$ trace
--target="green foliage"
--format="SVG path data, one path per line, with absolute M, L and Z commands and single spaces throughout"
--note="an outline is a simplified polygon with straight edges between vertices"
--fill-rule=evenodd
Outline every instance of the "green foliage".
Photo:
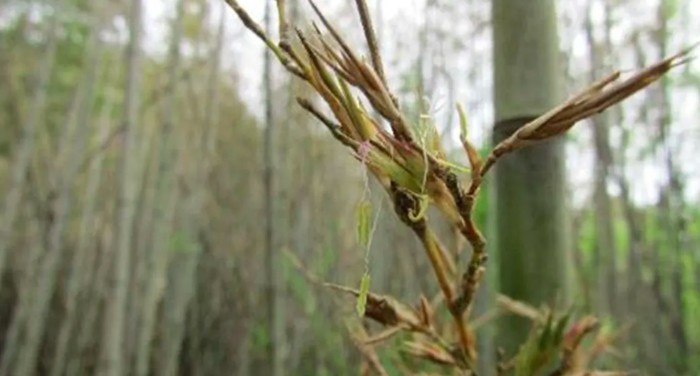
M 310 285 L 303 275 L 294 270 L 293 266 L 285 256 L 282 263 L 282 273 L 285 277 L 285 285 L 289 288 L 292 298 L 300 304 L 303 308 L 304 314 L 308 316 L 312 316 L 315 314 L 318 307 L 318 302 L 316 296 L 313 292 L 314 286 Z
M 596 234 L 595 225 L 595 217 L 592 210 L 585 210 L 580 214 L 582 218 L 581 217 L 577 233 L 578 251 L 579 249 L 583 258 L 584 265 L 592 265 L 595 261 Z
M 271 337 L 268 329 L 264 322 L 256 321 L 250 330 L 250 334 L 251 346 L 254 352 L 259 353 L 263 353 L 265 348 L 271 339 Z
M 365 249 L 369 246 L 372 224 L 372 203 L 368 200 L 363 200 L 357 205 L 356 212 L 356 221 L 357 225 L 356 230 L 358 244 L 363 248 L 361 249 Z
M 201 251 L 201 247 L 200 243 L 193 239 L 189 233 L 185 231 L 180 230 L 173 233 L 169 241 L 169 248 L 171 252 L 178 254 L 198 253 Z
M 515 376 L 529 376 L 536 375 L 542 369 L 552 365 L 554 361 L 561 351 L 562 344 L 564 339 L 564 331 L 572 313 L 570 312 L 556 319 L 553 314 L 549 313 L 544 325 L 535 327 L 521 348 L 516 359 L 515 372 Z
M 359 317 L 364 317 L 367 303 L 367 298 L 369 293 L 370 285 L 370 275 L 366 271 L 362 277 L 360 283 L 359 293 L 357 298 L 356 307 L 356 311 Z

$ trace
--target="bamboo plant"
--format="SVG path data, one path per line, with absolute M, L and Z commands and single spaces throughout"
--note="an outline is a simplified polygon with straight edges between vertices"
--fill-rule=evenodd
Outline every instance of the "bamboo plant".
M 488 257 L 485 239 L 474 221 L 474 206 L 486 176 L 504 155 L 544 140 L 563 135 L 579 121 L 601 112 L 656 81 L 671 69 L 687 60 L 687 50 L 663 60 L 625 78 L 617 71 L 601 79 L 538 118 L 526 124 L 484 156 L 469 140 L 467 117 L 461 107 L 457 105 L 461 126 L 461 143 L 469 163 L 468 176 L 463 178 L 463 169 L 448 160 L 446 152 L 438 137 L 423 137 L 416 132 L 389 86 L 366 0 L 355 0 L 368 50 L 368 58 L 349 45 L 338 30 L 313 1 L 308 0 L 320 23 L 313 22 L 309 32 L 288 23 L 284 0 L 277 0 L 279 38 L 277 42 L 234 0 L 224 0 L 246 27 L 262 40 L 287 71 L 309 85 L 320 99 L 297 97 L 298 104 L 316 118 L 340 144 L 349 149 L 357 160 L 369 170 L 390 198 L 396 215 L 420 240 L 438 283 L 450 322 L 439 323 L 436 308 L 422 295 L 416 308 L 390 297 L 369 292 L 369 276 L 363 277 L 360 289 L 331 285 L 334 289 L 353 295 L 358 299 L 357 308 L 361 315 L 386 327 L 386 331 L 354 339 L 370 371 L 382 375 L 388 374 L 372 347 L 402 331 L 412 334 L 412 340 L 405 343 L 404 349 L 412 356 L 453 368 L 457 374 L 476 374 L 476 341 L 469 318 L 475 295 L 483 278 Z M 589 315 L 570 325 L 570 316 L 532 308 L 503 297 L 499 302 L 511 311 L 529 317 L 535 324 L 532 334 L 514 357 L 500 361 L 495 367 L 499 374 L 533 375 L 541 373 L 547 366 L 551 375 L 579 374 L 609 337 L 599 337 L 588 351 L 581 350 L 581 338 L 597 329 L 597 320 Z M 454 260 L 441 244 L 426 213 L 429 206 L 434 206 L 449 219 L 456 230 L 470 245 L 471 255 L 464 271 L 456 274 Z M 362 204 L 358 210 L 358 237 L 362 243 L 367 241 L 371 209 Z M 428 135 L 437 135 L 437 130 L 426 121 Z M 333 116 L 328 115 L 319 102 L 323 103 Z M 452 330 L 442 330 L 451 324 Z

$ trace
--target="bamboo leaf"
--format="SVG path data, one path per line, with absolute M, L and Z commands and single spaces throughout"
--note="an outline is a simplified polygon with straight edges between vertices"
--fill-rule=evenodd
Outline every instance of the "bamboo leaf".
M 458 113 L 460 122 L 460 131 L 461 129 L 460 138 L 465 141 L 468 137 L 468 122 L 467 118 L 466 113 L 463 106 L 459 103 L 456 105 Z
M 457 105 L 457 109 L 459 116 L 461 133 L 460 136 L 464 148 L 467 154 L 473 174 L 479 174 L 483 163 L 482 159 L 479 154 L 477 148 L 469 141 L 468 136 L 468 122 L 467 118 L 466 113 L 462 105 L 458 103 Z
M 371 228 L 372 203 L 368 200 L 364 200 L 359 203 L 356 209 L 357 225 L 356 230 L 358 243 L 365 249 L 369 244 Z
M 370 284 L 370 277 L 368 273 L 369 272 L 365 272 L 361 279 L 359 293 L 357 297 L 356 305 L 356 309 L 358 316 L 363 317 L 365 313 L 367 304 L 367 300 L 369 292 Z

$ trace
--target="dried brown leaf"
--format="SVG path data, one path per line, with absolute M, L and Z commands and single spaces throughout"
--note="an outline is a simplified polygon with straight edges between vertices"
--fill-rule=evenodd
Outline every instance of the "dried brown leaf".
M 363 326 L 356 321 L 347 320 L 346 325 L 350 334 L 351 338 L 355 345 L 363 356 L 367 366 L 373 369 L 381 376 L 388 376 L 388 374 L 384 368 L 373 346 L 363 343 L 368 337 L 367 333 Z
M 419 301 L 418 310 L 420 320 L 425 327 L 430 328 L 434 326 L 434 312 L 433 308 L 427 298 L 422 294 Z
M 525 303 L 515 300 L 503 295 L 499 295 L 497 298 L 497 303 L 500 308 L 511 313 L 527 318 L 534 322 L 543 323 L 545 322 L 545 317 L 541 311 Z
M 489 168 L 498 157 L 536 142 L 563 134 L 579 121 L 604 111 L 653 83 L 659 79 L 674 67 L 687 62 L 690 48 L 641 70 L 627 79 L 615 83 L 620 77 L 620 73 L 616 72 L 589 86 L 573 97 L 517 130 L 515 133 L 495 147 L 486 163 Z
M 367 303 L 365 313 L 365 317 L 369 318 L 383 325 L 390 326 L 405 325 L 409 327 L 419 327 L 421 322 L 414 310 L 391 297 L 375 294 L 370 292 L 367 297 Z M 345 293 L 351 294 L 358 298 L 360 292 L 359 290 L 335 284 L 326 283 L 325 286 Z
M 368 338 L 364 340 L 364 343 L 368 345 L 374 345 L 385 341 L 391 338 L 405 329 L 405 327 L 399 326 L 394 326 L 383 331 Z
M 451 354 L 439 346 L 425 341 L 411 341 L 404 344 L 406 352 L 410 355 L 428 360 L 439 364 L 456 366 L 457 362 Z

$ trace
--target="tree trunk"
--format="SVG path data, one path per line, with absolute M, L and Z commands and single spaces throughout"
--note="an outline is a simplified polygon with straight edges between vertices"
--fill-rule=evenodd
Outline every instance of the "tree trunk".
M 97 155 L 90 165 L 84 195 L 85 201 L 81 217 L 79 236 L 66 286 L 66 316 L 60 329 L 52 365 L 51 376 L 71 375 L 76 373 L 66 371 L 66 366 L 79 357 L 79 327 L 88 325 L 87 315 L 83 312 L 77 313 L 78 308 L 87 307 L 85 299 L 89 284 L 94 281 L 90 276 L 90 272 L 94 267 L 96 256 L 96 227 L 94 223 L 96 219 L 96 206 L 98 189 L 101 181 L 103 160 L 103 155 Z M 109 132 L 108 113 L 112 109 L 111 104 L 105 104 L 99 119 L 99 140 L 106 140 Z
M 569 234 L 565 185 L 563 139 L 555 139 L 527 148 L 504 157 L 496 166 L 495 181 L 496 249 L 498 253 L 500 290 L 504 295 L 536 305 L 552 304 L 568 297 L 571 262 L 568 241 Z M 492 0 L 492 13 L 494 28 L 494 91 L 495 115 L 494 144 L 503 140 L 521 126 L 559 103 L 560 95 L 557 31 L 554 3 L 550 0 L 539 0 L 515 2 L 506 0 Z M 524 319 L 509 317 L 504 319 L 501 328 L 501 341 L 507 351 L 513 352 L 526 336 L 530 326 Z
M 173 128 L 176 115 L 176 103 L 178 91 L 176 87 L 176 83 L 180 68 L 180 46 L 182 38 L 182 22 L 184 14 L 184 0 L 178 0 L 176 4 L 176 13 L 172 23 L 172 30 L 167 72 L 168 92 L 163 108 L 163 121 L 159 139 L 157 156 L 158 166 L 156 173 L 155 185 L 156 199 L 154 203 L 156 224 L 149 255 L 145 259 L 148 266 L 144 269 L 149 271 L 145 285 L 145 293 L 141 305 L 141 325 L 138 333 L 135 370 L 136 376 L 145 376 L 149 374 L 153 344 L 153 339 L 158 323 L 156 319 L 158 304 L 162 299 L 167 278 L 168 252 L 168 239 L 172 231 L 173 222 L 177 200 L 177 191 L 174 183 L 175 149 L 173 145 Z
M 598 305 L 603 313 L 614 314 L 618 299 L 618 287 L 616 275 L 617 255 L 613 223 L 612 202 L 607 190 L 609 178 L 613 163 L 613 153 L 610 143 L 609 129 L 610 125 L 608 113 L 602 113 L 592 118 L 595 156 L 594 191 L 595 243 L 596 261 L 592 268 L 596 271 L 597 297 Z M 596 41 L 594 27 L 592 23 L 592 16 L 589 11 L 586 24 L 586 35 L 588 40 L 590 59 L 590 82 L 594 82 L 602 77 L 605 73 L 605 68 L 603 57 L 611 53 L 609 37 L 610 25 L 610 11 L 606 4 L 604 39 L 601 43 Z
M 16 155 L 7 193 L 5 199 L 3 214 L 0 224 L 0 280 L 3 280 L 2 276 L 4 271 L 15 223 L 20 210 L 22 198 L 26 185 L 26 179 L 30 169 L 39 125 L 46 106 L 48 87 L 56 56 L 58 42 L 57 35 L 60 24 L 56 7 L 51 17 L 48 31 L 46 48 L 43 53 L 36 84 L 33 89 L 33 96 L 28 116 Z M 21 322 L 26 313 L 21 310 L 25 305 L 21 297 L 12 319 L 13 323 L 5 337 L 2 356 L 0 360 L 0 376 L 8 375 L 19 347 Z M 36 241 L 36 245 L 40 246 L 41 242 Z
M 133 154 L 136 148 L 136 123 L 140 100 L 139 95 L 141 52 L 142 4 L 141 0 L 132 0 L 129 19 L 129 29 L 130 37 L 126 53 L 126 63 L 127 67 L 123 116 L 124 127 L 123 134 L 124 139 L 121 165 L 121 176 L 115 244 L 113 251 L 114 261 L 112 268 L 111 295 L 107 302 L 99 370 L 100 374 L 106 376 L 120 376 L 126 374 L 127 365 L 125 361 L 125 342 L 126 314 L 130 273 L 130 256 L 135 206 L 135 197 L 137 184 L 134 172 L 136 167 Z
M 660 194 L 658 209 L 659 227 L 664 233 L 656 250 L 665 249 L 669 251 L 668 264 L 671 273 L 665 276 L 670 279 L 669 319 L 670 323 L 670 334 L 677 347 L 673 360 L 676 371 L 680 374 L 686 374 L 688 365 L 689 344 L 685 323 L 686 310 L 683 295 L 683 266 L 684 251 L 682 247 L 685 227 L 683 226 L 684 198 L 680 174 L 674 155 L 669 134 L 672 121 L 672 106 L 669 90 L 669 81 L 668 77 L 663 77 L 655 93 L 656 106 L 658 106 L 657 127 L 666 176 L 666 182 Z M 663 57 L 668 56 L 668 20 L 674 15 L 669 13 L 673 4 L 668 0 L 661 0 L 658 7 L 657 20 L 658 29 L 654 36 L 659 56 Z
M 57 4 L 51 16 L 45 49 L 42 55 L 42 59 L 32 95 L 32 101 L 29 108 L 27 121 L 24 126 L 21 140 L 15 158 L 13 170 L 10 179 L 9 187 L 4 200 L 3 213 L 0 224 L 0 281 L 5 268 L 5 264 L 7 257 L 8 249 L 13 238 L 12 233 L 19 210 L 25 186 L 27 173 L 30 167 L 36 139 L 37 130 L 42 119 L 47 100 L 48 87 L 53 69 L 57 50 L 57 38 L 58 30 L 60 23 L 57 13 L 61 5 Z M 3 365 L 6 360 L 3 353 Z
M 53 169 L 52 180 L 56 182 L 54 186 L 58 194 L 52 205 L 54 220 L 49 223 L 48 251 L 38 264 L 36 289 L 28 301 L 30 305 L 25 330 L 25 343 L 21 350 L 14 374 L 31 375 L 35 371 L 42 338 L 49 314 L 49 305 L 54 291 L 64 247 L 65 228 L 69 219 L 69 212 L 72 205 L 72 183 L 77 175 L 84 152 L 88 120 L 93 101 L 93 91 L 99 59 L 95 29 L 93 29 L 86 51 L 85 67 L 86 71 L 76 91 L 66 122 L 56 164 Z
M 273 113 L 272 57 L 270 51 L 266 48 L 264 56 L 264 78 L 265 116 L 264 151 L 264 173 L 263 177 L 265 193 L 265 255 L 264 260 L 266 291 L 265 290 L 266 323 L 268 335 L 265 347 L 265 371 L 260 373 L 275 376 L 282 375 L 281 353 L 277 345 L 278 340 L 281 336 L 281 324 L 277 312 L 279 299 L 278 294 L 278 286 L 277 243 L 277 234 L 275 212 L 277 207 L 275 173 L 275 124 Z M 266 0 L 265 5 L 265 26 L 269 33 L 272 28 L 272 16 L 273 12 L 271 0 Z

